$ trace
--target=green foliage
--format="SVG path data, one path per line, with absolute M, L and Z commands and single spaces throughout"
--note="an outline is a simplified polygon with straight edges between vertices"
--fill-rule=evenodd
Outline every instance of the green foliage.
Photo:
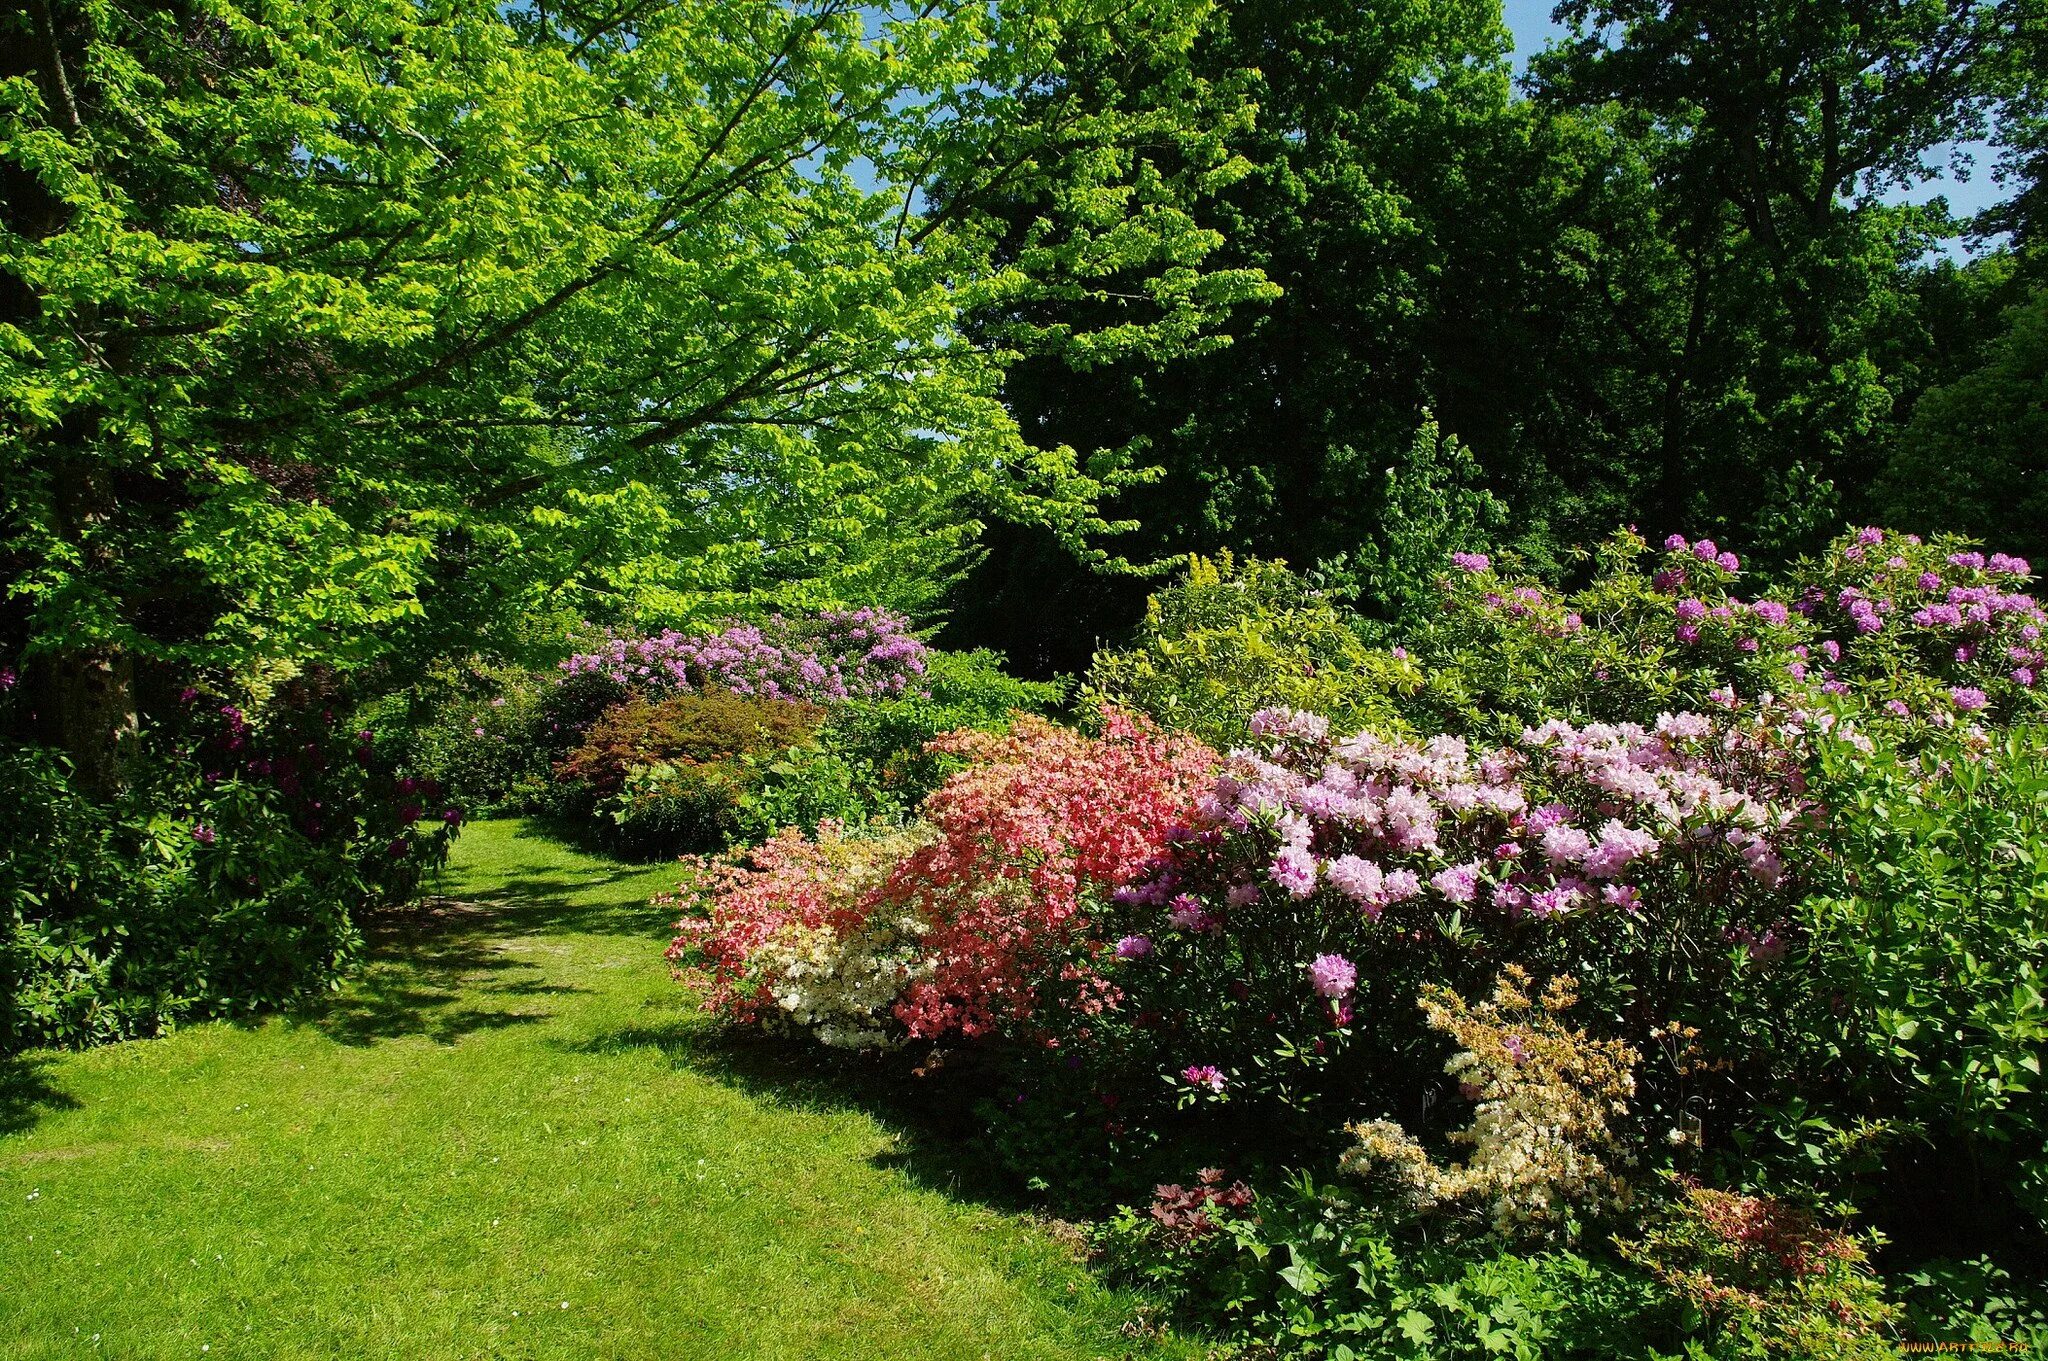
M 654 761 L 629 767 L 616 793 L 597 802 L 596 838 L 618 854 L 635 859 L 658 859 L 682 853 L 716 850 L 726 845 L 740 828 L 740 807 L 750 772 L 738 760 L 704 762 Z
M 1676 637 L 1674 607 L 1679 594 L 1696 597 L 1711 610 L 1737 595 L 1738 578 L 1714 563 L 1685 559 L 1684 582 L 1658 586 L 1641 537 L 1624 530 L 1606 539 L 1589 555 L 1590 581 L 1578 591 L 1563 594 L 1516 570 L 1511 558 L 1482 571 L 1457 570 L 1439 576 L 1440 610 L 1405 640 L 1423 681 L 1414 691 L 1416 706 L 1439 729 L 1505 741 L 1544 719 L 1650 722 L 1659 712 L 1711 707 L 1710 692 L 1729 684 L 1745 695 L 1775 692 L 1785 684 L 1784 669 L 1810 634 L 1796 614 L 1782 627 L 1703 630 L 1700 641 L 1688 645 Z M 1758 644 L 1751 652 L 1740 646 L 1746 636 Z
M 1967 1260 L 1928 1262 L 1898 1275 L 1908 1329 L 1916 1337 L 1931 1340 L 2016 1344 L 2037 1353 L 2048 1352 L 2048 1289 L 2037 1283 L 2022 1285 L 2013 1279 L 2012 1273 L 1986 1257 Z
M 834 707 L 825 738 L 825 747 L 855 767 L 873 773 L 879 794 L 887 804 L 913 807 L 959 764 L 952 758 L 924 750 L 939 735 L 961 729 L 996 730 L 1006 727 L 1014 713 L 1050 714 L 1064 702 L 1068 688 L 1064 682 L 1024 681 L 1006 673 L 995 654 L 985 651 L 954 652 L 936 650 L 928 654 L 923 694 L 887 699 L 855 699 Z
M 1683 1335 L 1675 1312 L 1643 1274 L 1610 1257 L 1553 1251 L 1513 1254 L 1483 1243 L 1432 1244 L 1403 1241 L 1378 1225 L 1353 1195 L 1302 1176 L 1262 1193 L 1248 1212 L 1208 1212 L 1215 1230 L 1190 1236 L 1166 1233 L 1155 1215 L 1125 1210 L 1099 1233 L 1099 1244 L 1114 1275 L 1164 1290 L 1195 1314 L 1288 1357 L 1454 1359 L 1642 1356 L 1653 1345 L 1677 1348 Z
M 39 747 L 0 748 L 0 802 L 14 810 L 0 880 L 0 1054 L 33 1045 L 82 1045 L 157 1034 L 190 1020 L 241 1015 L 282 1005 L 326 988 L 353 959 L 361 942 L 361 913 L 412 896 L 424 868 L 441 860 L 452 825 L 437 816 L 422 824 L 421 797 L 396 788 L 341 750 L 330 762 L 315 755 L 320 723 L 292 725 L 288 716 L 268 726 L 263 747 L 214 743 L 140 762 L 133 785 L 112 805 L 87 799 L 70 787 L 60 758 Z M 299 756 L 299 771 L 282 774 L 283 752 Z
M 1144 713 L 1168 727 L 1190 732 L 1220 751 L 1243 743 L 1251 716 L 1262 708 L 1285 706 L 1329 715 L 1340 727 L 1401 726 L 1395 696 L 1420 684 L 1420 674 L 1402 660 L 1368 648 L 1334 605 L 1281 563 L 1234 559 L 1227 551 L 1213 560 L 1194 556 L 1183 580 L 1155 595 L 1130 647 L 1098 653 L 1082 694 Z
M 1686 1178 L 1672 1178 L 1675 1194 L 1650 1210 L 1637 1229 L 1615 1243 L 1625 1260 L 1646 1270 L 1666 1292 L 1687 1306 L 1709 1355 L 1796 1361 L 1882 1361 L 1899 1355 L 1890 1338 L 1898 1312 L 1869 1270 L 1865 1242 L 1821 1226 L 1808 1211 L 1786 1203 L 1705 1188 Z
M 919 610 L 959 570 L 986 516 L 1038 523 L 1077 547 L 1107 527 L 1093 506 L 1128 470 L 1029 442 L 999 398 L 1007 351 L 963 336 L 960 313 L 1114 285 L 1131 302 L 1112 317 L 1056 328 L 1076 353 L 1173 352 L 1263 285 L 1253 271 L 1204 267 L 1218 240 L 1175 203 L 1179 176 L 1220 184 L 1238 174 L 1182 60 L 1206 0 L 947 0 L 936 6 L 768 0 L 598 10 L 458 1 L 432 9 L 316 0 L 132 11 L 91 0 L 55 0 L 1 17 L 0 166 L 7 175 L 0 264 L 0 545 L 10 562 L 5 643 L 75 682 L 87 651 L 241 674 L 277 662 L 348 667 L 517 649 L 528 619 L 569 605 L 606 623 L 851 601 Z M 1067 191 L 1058 212 L 996 223 L 989 196 L 1050 180 Z M 1079 58 L 1158 77 L 1143 106 L 1069 71 Z M 1024 109 L 1056 119 L 1058 137 L 1033 136 Z M 112 721 L 77 744 L 113 741 Z
M 1806 943 L 1789 976 L 1757 997 L 1760 1023 L 1776 1014 L 1774 1052 L 1799 1056 L 1801 1103 L 1776 1113 L 1781 1124 L 1813 1105 L 1831 1104 L 1843 1124 L 1857 1117 L 1881 1127 L 1887 1144 L 1901 1144 L 1871 1208 L 1882 1214 L 1890 1197 L 1903 1196 L 1944 1207 L 1932 1216 L 1990 1228 L 2013 1216 L 2048 1226 L 2048 1087 L 2040 1070 L 2048 1044 L 2048 731 L 2025 725 L 1984 738 L 1959 737 L 1919 744 L 1836 742 L 1825 747 L 1812 789 L 1832 812 L 1824 877 L 1802 906 L 1797 926 Z M 1815 1136 L 1784 1128 L 1777 1139 L 1795 1149 Z
M 742 696 L 723 690 L 681 693 L 655 702 L 636 694 L 602 712 L 575 747 L 555 766 L 553 784 L 536 800 L 560 827 L 588 836 L 619 854 L 646 859 L 721 848 L 742 831 L 742 800 L 774 762 L 750 762 L 746 759 L 807 746 L 825 721 L 825 710 L 805 702 Z M 589 697 L 578 691 L 557 701 L 564 712 L 578 707 Z
M 1482 472 L 1472 453 L 1453 436 L 1444 434 L 1433 419 L 1424 418 L 1401 462 L 1386 467 L 1379 527 L 1354 553 L 1322 564 L 1324 572 L 1342 576 L 1359 603 L 1376 616 L 1404 625 L 1421 622 L 1438 604 L 1437 583 L 1451 552 L 1484 549 L 1506 523 L 1507 506 L 1482 486 Z
M 745 789 L 739 798 L 733 826 L 740 840 L 762 842 L 784 827 L 815 828 L 821 820 L 832 819 L 854 828 L 875 819 L 898 822 L 914 808 L 885 783 L 879 770 L 863 760 L 845 753 L 830 734 L 822 741 L 744 757 Z
M 1888 522 L 1925 528 L 1948 528 L 1996 541 L 2016 553 L 2048 559 L 2048 473 L 2041 454 L 2048 441 L 2048 292 L 2039 290 L 2009 311 L 1982 365 L 1921 396 L 1899 437 L 1876 494 Z

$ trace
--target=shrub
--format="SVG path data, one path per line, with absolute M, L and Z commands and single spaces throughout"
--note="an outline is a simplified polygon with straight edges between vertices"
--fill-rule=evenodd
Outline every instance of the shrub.
M 922 839 L 918 829 L 874 838 L 852 837 L 828 819 L 812 835 L 787 827 L 759 847 L 715 859 L 695 858 L 677 894 L 660 900 L 704 913 L 681 919 L 668 956 L 675 964 L 697 963 L 707 970 L 707 1007 L 741 1020 L 798 1028 L 831 1047 L 870 1048 L 889 1044 L 898 1036 L 889 1014 L 907 980 L 923 967 L 917 921 L 872 910 L 871 902 L 896 863 Z
M 453 666 L 439 669 L 419 684 L 369 703 L 357 711 L 354 723 L 373 732 L 380 754 L 410 774 L 435 783 L 475 815 L 536 811 L 545 805 L 553 766 L 576 745 L 604 710 L 622 701 L 628 692 L 604 675 L 567 677 L 509 667 Z
M 827 820 L 855 826 L 877 820 L 898 824 L 908 812 L 908 807 L 872 766 L 844 753 L 829 731 L 811 743 L 742 757 L 743 786 L 735 807 L 733 825 L 737 839 L 761 843 L 784 827 L 811 828 Z
M 619 793 L 632 768 L 666 762 L 708 763 L 800 742 L 817 730 L 825 715 L 815 706 L 798 701 L 741 696 L 728 691 L 716 690 L 652 701 L 636 695 L 609 709 L 592 725 L 583 743 L 557 766 L 557 780 L 583 785 L 600 799 Z
M 1683 1320 L 1647 1274 L 1611 1257 L 1558 1250 L 1509 1250 L 1485 1242 L 1403 1238 L 1383 1224 L 1354 1194 L 1302 1174 L 1235 1206 L 1204 1205 L 1202 1213 L 1214 1226 L 1193 1236 L 1157 1221 L 1163 1186 L 1150 1207 L 1123 1209 L 1093 1236 L 1098 1259 L 1112 1276 L 1158 1289 L 1186 1315 L 1209 1323 L 1273 1356 L 1313 1358 L 1414 1358 L 1418 1361 L 1478 1361 L 1482 1358 L 1598 1358 L 1674 1354 L 1685 1344 Z
M 1109 713 L 1101 737 L 1089 737 L 1027 716 L 1007 734 L 956 732 L 935 744 L 966 764 L 921 806 L 929 831 L 892 864 L 883 880 L 854 900 L 818 898 L 810 888 L 787 904 L 777 901 L 785 874 L 804 884 L 823 871 L 825 851 L 805 851 L 799 833 L 784 833 L 768 860 L 744 859 L 699 891 L 708 926 L 684 925 L 677 938 L 678 952 L 700 951 L 715 980 L 710 1005 L 744 1016 L 757 1012 L 754 953 L 796 910 L 806 928 L 828 927 L 835 941 L 882 941 L 885 953 L 914 940 L 914 963 L 891 964 L 897 983 L 889 1013 L 909 1038 L 1020 1032 L 1054 986 L 1091 992 L 1092 982 L 1063 963 L 1086 924 L 1083 900 L 1120 882 L 1160 851 L 1165 832 L 1191 811 L 1194 789 L 1212 767 L 1214 757 L 1194 742 L 1165 735 L 1141 721 Z
M 1188 732 L 1221 751 L 1245 740 L 1253 713 L 1269 707 L 1289 707 L 1322 713 L 1342 725 L 1399 728 L 1399 696 L 1421 685 L 1421 673 L 1401 658 L 1368 648 L 1333 605 L 1280 563 L 1249 559 L 1240 563 L 1225 552 L 1216 559 L 1191 558 L 1186 579 L 1154 596 L 1131 646 L 1096 654 L 1083 694 L 1146 715 L 1166 727 Z
M 1014 714 L 1047 715 L 1063 702 L 1067 693 L 1064 684 L 1021 680 L 1004 673 L 993 653 L 933 651 L 927 655 L 924 692 L 885 698 L 851 699 L 834 707 L 825 739 L 827 748 L 855 766 L 872 772 L 886 798 L 912 808 L 961 765 L 957 757 L 930 746 L 941 734 L 969 729 L 995 732 L 1007 728 Z
M 1617 1241 L 1623 1258 L 1648 1270 L 1661 1287 L 1691 1307 L 1709 1326 L 1702 1331 L 1737 1356 L 1829 1359 L 1888 1358 L 1898 1354 L 1888 1337 L 1898 1313 L 1869 1272 L 1864 1245 L 1852 1236 L 1822 1227 L 1807 1210 L 1781 1201 L 1708 1188 L 1689 1178 L 1673 1178 L 1678 1194 L 1647 1222 L 1640 1235 Z
M 1733 964 L 1730 940 L 1769 941 L 1793 901 L 1786 842 L 1798 829 L 1800 776 L 1785 714 L 1670 715 L 1654 730 L 1628 725 L 1546 725 L 1490 752 L 1444 736 L 1422 743 L 1360 734 L 1338 743 L 1315 717 L 1274 710 L 1257 717 L 1260 744 L 1233 757 L 1153 870 L 1121 891 L 1094 934 L 1106 943 L 1100 966 L 1124 999 L 1114 1015 L 1070 1017 L 1068 1042 L 1112 1071 L 1171 1078 L 1182 1094 L 1305 1108 L 1423 1090 L 1431 1064 L 1412 1015 L 1422 985 L 1481 986 L 1505 962 L 1583 973 L 1604 1027 L 1625 1025 L 1647 1044 L 1649 1026 L 1713 1013 Z M 1188 1065 L 1218 1070 L 1194 1081 Z
M 329 985 L 356 952 L 361 912 L 412 896 L 425 867 L 437 862 L 461 813 L 430 801 L 431 788 L 393 776 L 367 742 L 336 730 L 330 712 L 295 692 L 280 697 L 254 722 L 233 706 L 194 707 L 181 732 L 151 731 L 122 794 L 107 804 L 74 793 L 58 758 L 37 747 L 0 752 L 0 796 L 13 811 L 0 880 L 0 1049 L 93 1043 L 159 1032 L 184 1020 L 234 1015 L 285 1004 Z
M 1141 720 L 1106 712 L 1101 736 L 1091 738 L 1040 720 L 1022 717 L 1007 735 L 962 731 L 934 744 L 968 764 L 926 800 L 921 811 L 937 838 L 900 861 L 875 899 L 875 910 L 912 913 L 921 923 L 928 968 L 910 982 L 895 1011 L 912 1037 L 932 1038 L 955 1030 L 968 1037 L 1025 1026 L 1054 981 L 1076 988 L 1083 1012 L 1098 1006 L 1096 982 L 1066 961 L 1070 946 L 1089 926 L 1082 907 L 1090 895 L 1106 893 L 1162 849 L 1166 835 L 1191 813 L 1195 791 L 1214 766 L 1214 755 L 1195 742 L 1165 734 Z
M 915 691 L 926 668 L 927 648 L 908 632 L 907 620 L 886 611 L 865 609 L 825 611 L 811 617 L 794 619 L 778 614 L 758 624 L 732 622 L 713 634 L 688 635 L 672 630 L 650 637 L 617 637 L 596 651 L 573 655 L 561 664 L 568 676 L 598 674 L 625 688 L 656 695 L 713 688 L 765 699 L 797 699 L 826 703 L 858 697 L 900 696 Z
M 1385 1120 L 1352 1127 L 1356 1142 L 1339 1165 L 1350 1175 L 1379 1182 L 1418 1212 L 1468 1206 L 1488 1218 L 1493 1233 L 1508 1240 L 1574 1232 L 1581 1216 L 1623 1203 L 1628 1192 L 1618 1165 L 1634 1159 L 1610 1126 L 1610 1117 L 1626 1113 L 1640 1056 L 1622 1042 L 1595 1040 L 1559 1019 L 1576 1001 L 1576 985 L 1568 978 L 1555 978 L 1534 998 L 1527 973 L 1510 965 L 1498 980 L 1490 1001 L 1474 1006 L 1448 988 L 1425 986 L 1420 1002 L 1430 1028 L 1450 1035 L 1461 1047 L 1444 1067 L 1475 1106 L 1473 1124 L 1448 1136 L 1471 1150 L 1463 1164 L 1441 1169 L 1401 1127 Z
M 629 768 L 618 791 L 596 805 L 598 839 L 617 853 L 628 858 L 655 859 L 685 851 L 706 851 L 727 845 L 739 828 L 740 807 L 747 785 L 745 768 L 737 762 L 658 762 Z
M 1845 535 L 1777 587 L 1745 598 L 1740 559 L 1712 542 L 1672 536 L 1657 555 L 1634 533 L 1616 534 L 1594 552 L 1592 582 L 1566 595 L 1504 570 L 1485 554 L 1458 554 L 1443 581 L 1444 609 L 1407 644 L 1427 683 L 1404 692 L 1397 677 L 1384 702 L 1406 693 L 1428 721 L 1453 732 L 1497 738 L 1546 719 L 1647 722 L 1666 709 L 1707 707 L 1717 691 L 1732 691 L 1745 697 L 1854 695 L 1862 706 L 1934 723 L 2039 712 L 2048 699 L 2039 679 L 2048 616 L 2023 587 L 2030 564 L 1947 536 L 1929 542 L 1868 527 Z
M 1861 1123 L 1879 1126 L 1898 1148 L 1867 1193 L 1877 1213 L 1910 1204 L 1905 1230 L 1947 1224 L 1965 1240 L 1979 1240 L 2016 1211 L 2037 1228 L 2048 1227 L 2048 1088 L 2040 1071 L 2048 1024 L 2048 731 L 2024 726 L 1993 735 L 1953 734 L 1924 743 L 1827 741 L 1820 746 L 1812 793 L 1831 810 L 1826 851 L 1794 924 L 1795 954 L 1731 1004 L 1787 1059 L 1779 1079 L 1797 1101 L 1761 1102 L 1749 1130 L 1755 1155 L 1797 1154 L 1815 1141 L 1814 1118 L 1826 1114 L 1832 1134 Z M 1803 1156 L 1793 1175 L 1817 1171 Z

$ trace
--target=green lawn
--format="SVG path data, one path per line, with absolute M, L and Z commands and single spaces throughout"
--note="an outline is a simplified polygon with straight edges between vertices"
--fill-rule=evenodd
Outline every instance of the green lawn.
M 964 1197 L 914 1132 L 860 1092 L 726 1040 L 665 971 L 666 916 L 645 902 L 673 876 L 582 856 L 497 822 L 467 829 L 442 889 L 458 906 L 379 929 L 370 966 L 327 1008 L 251 1026 L 214 1025 L 80 1054 L 32 1056 L 0 1069 L 0 1357 L 234 1357 L 921 1358 L 1153 1356 L 1178 1349 L 1126 1335 L 1134 1301 L 1103 1290 L 1047 1228 Z

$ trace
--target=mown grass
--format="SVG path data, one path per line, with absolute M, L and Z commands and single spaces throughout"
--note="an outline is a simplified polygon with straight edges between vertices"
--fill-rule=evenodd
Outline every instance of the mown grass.
M 620 867 L 490 823 L 466 831 L 441 891 L 458 904 L 377 925 L 370 964 L 330 1005 L 249 1026 L 215 1025 L 80 1054 L 28 1056 L 0 1067 L 0 1357 L 324 1357 L 831 1358 L 1132 1357 L 1187 1353 L 1130 1329 L 1134 1301 L 1102 1289 L 1047 1227 L 959 1193 L 945 1158 L 924 1156 L 914 1130 L 841 1082 L 774 1082 L 695 1011 L 660 959 L 668 920 L 645 900 L 673 878 L 668 868 Z

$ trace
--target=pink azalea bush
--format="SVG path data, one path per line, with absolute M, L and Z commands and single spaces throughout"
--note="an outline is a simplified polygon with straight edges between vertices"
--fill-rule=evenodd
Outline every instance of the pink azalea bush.
M 777 943 L 803 938 L 814 952 L 851 950 L 869 962 L 832 966 L 863 974 L 865 1028 L 838 1017 L 837 1033 L 924 1038 L 1029 1033 L 1041 1004 L 1056 993 L 1084 1010 L 1112 1004 L 1114 992 L 1075 962 L 1095 952 L 1090 901 L 1131 877 L 1161 853 L 1168 831 L 1189 817 L 1217 759 L 1201 745 L 1125 715 L 1107 711 L 1098 737 L 1021 716 L 1008 734 L 961 731 L 937 739 L 932 748 L 968 763 L 923 802 L 920 822 L 862 875 L 845 873 L 850 844 L 836 828 L 823 829 L 815 840 L 788 830 L 756 852 L 703 865 L 682 896 L 704 914 L 682 920 L 671 959 L 703 964 L 710 978 L 709 1006 L 745 1020 L 771 1008 L 808 1025 L 816 1008 L 790 1004 L 772 956 Z M 1146 947 L 1133 940 L 1100 944 L 1105 951 L 1141 958 Z

